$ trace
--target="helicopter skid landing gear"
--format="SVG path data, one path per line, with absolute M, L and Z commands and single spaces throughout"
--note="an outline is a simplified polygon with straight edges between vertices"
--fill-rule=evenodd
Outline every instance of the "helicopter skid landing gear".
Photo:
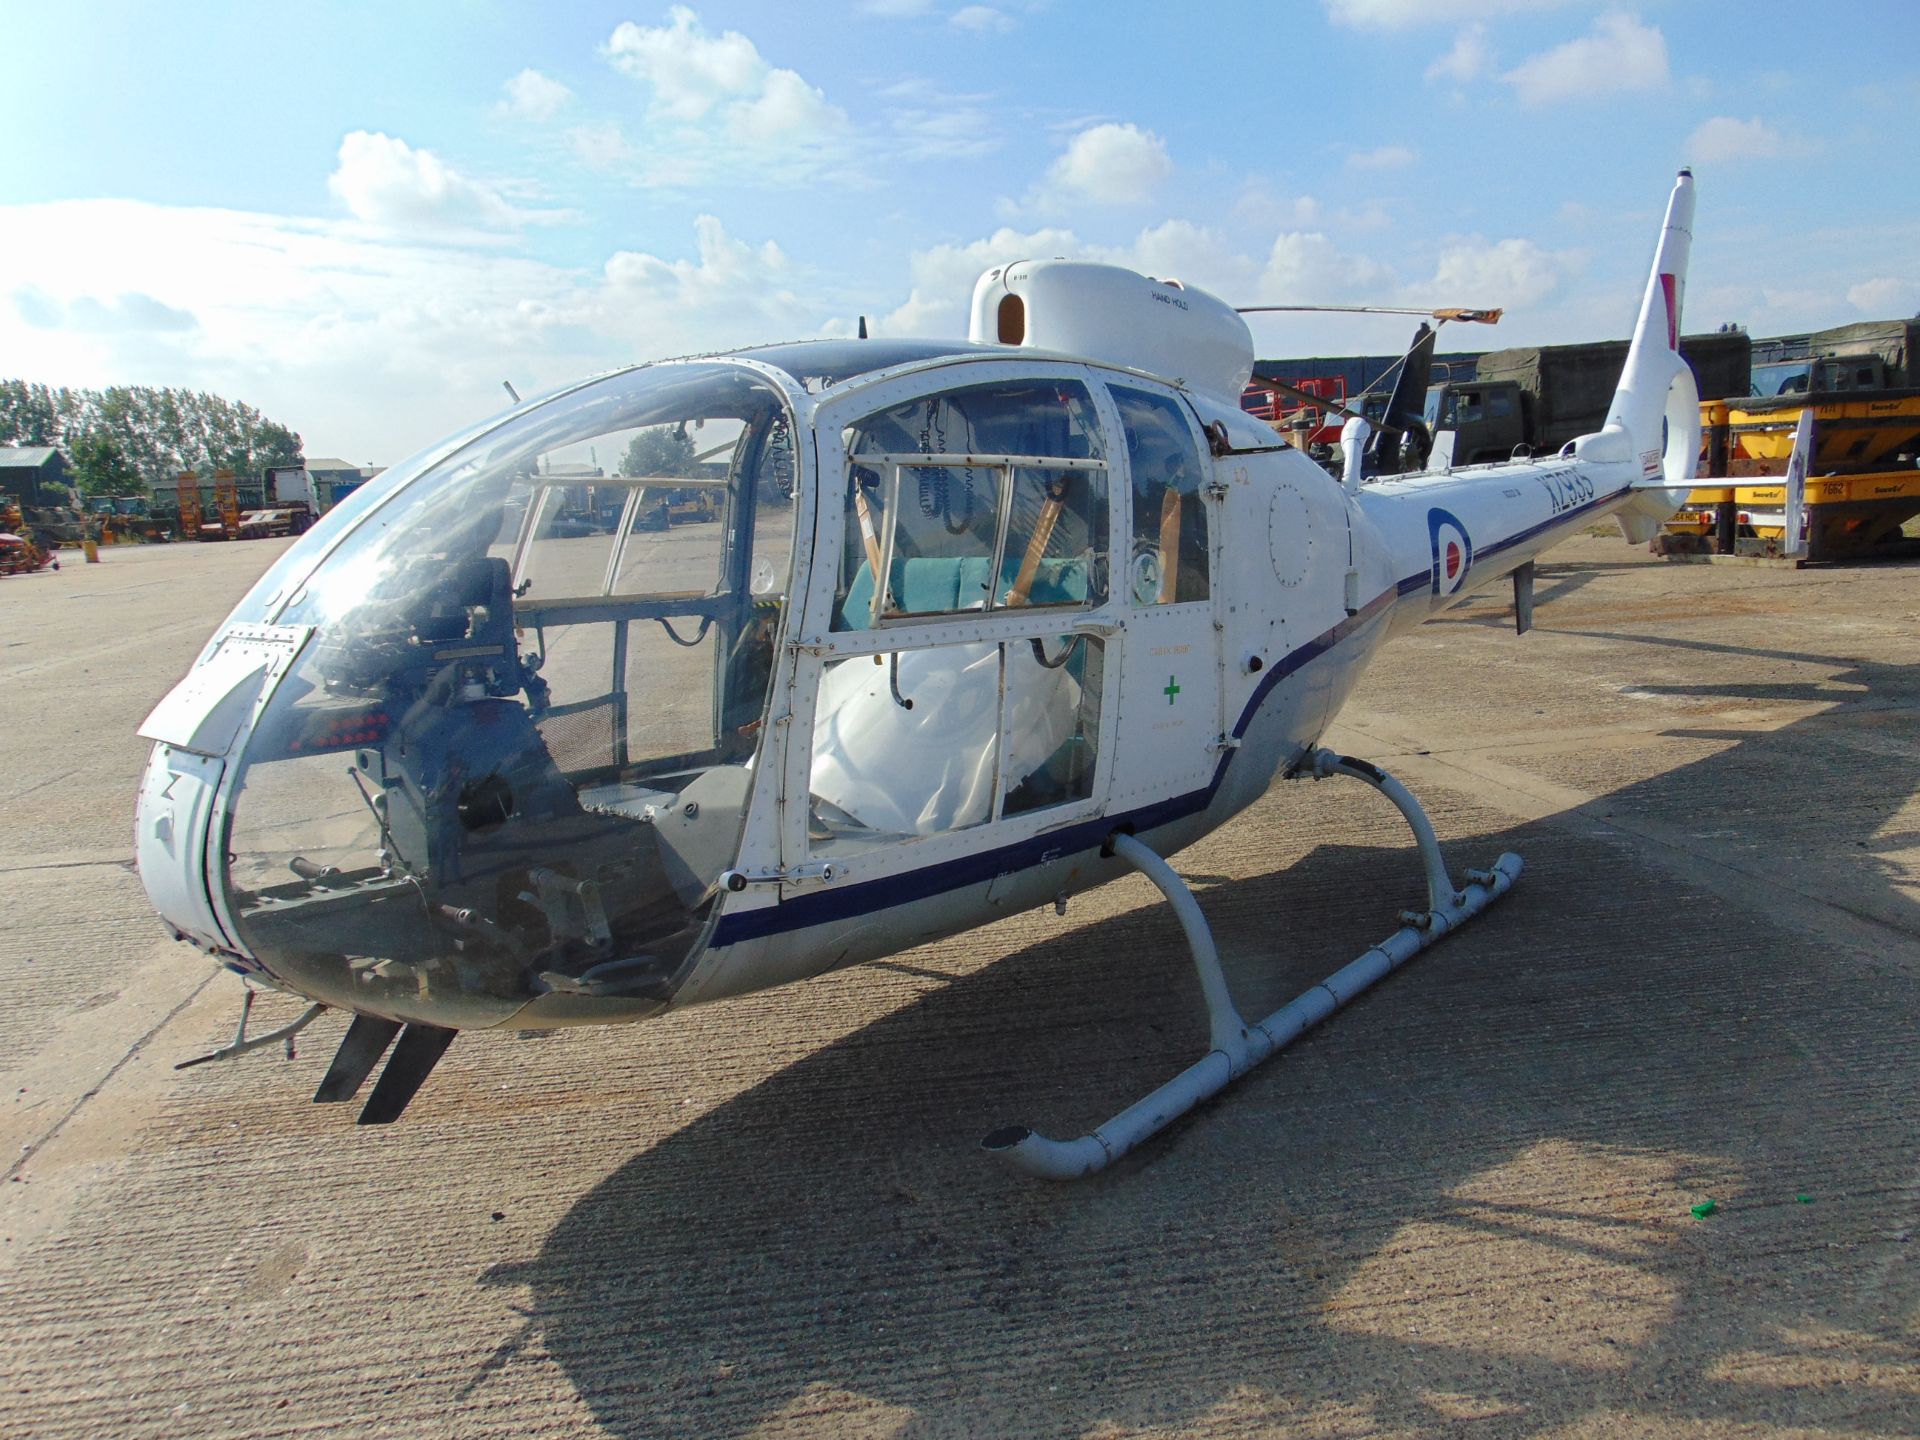
M 1188 941 L 1208 1012 L 1211 1049 L 1201 1059 L 1092 1132 L 1069 1141 L 1054 1140 L 1024 1127 L 1007 1127 L 984 1138 L 981 1146 L 1003 1162 L 1042 1179 L 1069 1180 L 1097 1172 L 1263 1061 L 1503 895 L 1523 871 L 1519 855 L 1503 853 L 1490 870 L 1468 872 L 1466 886 L 1456 889 L 1445 867 L 1431 823 L 1417 801 L 1401 783 L 1369 763 L 1315 749 L 1289 773 L 1289 779 L 1347 775 L 1374 786 L 1396 805 L 1412 827 L 1428 879 L 1428 910 L 1402 913 L 1403 927 L 1266 1018 L 1250 1024 L 1242 1019 L 1232 1002 L 1208 926 L 1190 890 L 1163 858 L 1130 835 L 1115 833 L 1110 849 L 1152 880 L 1173 907 Z

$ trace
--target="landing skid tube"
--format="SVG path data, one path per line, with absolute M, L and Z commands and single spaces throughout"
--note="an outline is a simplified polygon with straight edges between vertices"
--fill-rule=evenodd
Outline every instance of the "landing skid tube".
M 1468 871 L 1468 885 L 1457 890 L 1449 877 L 1430 820 L 1409 791 L 1397 780 L 1368 763 L 1321 749 L 1307 755 L 1288 778 L 1350 775 L 1378 789 L 1398 807 L 1414 832 L 1428 879 L 1428 910 L 1402 913 L 1403 927 L 1263 1020 L 1248 1024 L 1233 1004 L 1209 928 L 1193 894 L 1165 860 L 1131 835 L 1114 834 L 1110 848 L 1153 882 L 1173 908 L 1189 944 L 1208 1013 L 1211 1049 L 1204 1057 L 1092 1132 L 1069 1141 L 1054 1140 L 1023 1126 L 1003 1128 L 984 1138 L 981 1146 L 998 1159 L 1033 1176 L 1053 1180 L 1075 1180 L 1102 1169 L 1273 1054 L 1503 895 L 1523 871 L 1520 856 L 1505 852 L 1488 871 Z

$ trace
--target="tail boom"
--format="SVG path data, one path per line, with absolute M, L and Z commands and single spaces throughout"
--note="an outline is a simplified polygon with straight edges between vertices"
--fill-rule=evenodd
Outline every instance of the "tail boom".
M 1696 471 L 1700 432 L 1696 381 L 1678 346 L 1694 214 L 1693 177 L 1683 169 L 1674 184 L 1623 371 L 1601 430 L 1578 438 L 1556 457 L 1414 475 L 1364 487 L 1357 496 L 1356 531 L 1372 530 L 1386 564 L 1367 580 L 1394 590 L 1395 629 L 1457 604 L 1478 588 L 1502 577 L 1589 523 L 1611 516 L 1631 542 L 1647 541 L 1685 500 Z

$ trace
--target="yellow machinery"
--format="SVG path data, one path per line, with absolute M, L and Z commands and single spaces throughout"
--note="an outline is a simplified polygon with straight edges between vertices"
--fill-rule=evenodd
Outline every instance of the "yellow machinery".
M 215 475 L 215 503 L 218 514 L 221 531 L 219 538 L 230 540 L 239 538 L 241 517 L 235 474 L 231 469 L 219 469 Z
M 1799 414 L 1811 404 L 1815 415 L 1814 471 L 1871 469 L 1904 453 L 1911 455 L 1920 441 L 1920 390 L 1887 394 L 1834 392 L 1823 396 L 1792 395 L 1724 401 L 1730 441 L 1740 457 L 1785 463 L 1790 455 Z
M 1832 392 L 1702 402 L 1702 481 L 1692 489 L 1686 506 L 1668 522 L 1666 550 L 1777 555 L 1785 550 L 1786 496 L 1784 476 L 1801 413 L 1811 407 L 1814 415 L 1813 456 L 1805 488 L 1807 543 L 1804 560 L 1819 561 L 1905 553 L 1903 525 L 1920 514 L 1920 390 Z
M 55 570 L 59 568 L 57 560 L 50 549 L 40 544 L 25 522 L 23 512 L 17 501 L 9 496 L 0 498 L 0 574 L 30 573 L 51 564 Z
M 194 472 L 183 472 L 177 480 L 178 535 L 183 539 L 199 539 L 203 517 L 198 475 Z

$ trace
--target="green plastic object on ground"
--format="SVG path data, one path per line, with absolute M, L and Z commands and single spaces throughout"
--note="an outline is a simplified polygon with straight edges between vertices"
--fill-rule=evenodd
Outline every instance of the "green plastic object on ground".
M 1697 1218 L 1703 1219 L 1715 1212 L 1718 1204 L 1712 1198 L 1691 1206 L 1691 1213 Z
M 1813 1203 L 1813 1198 L 1810 1194 L 1801 1193 L 1796 1195 L 1796 1202 L 1802 1204 L 1809 1204 Z

